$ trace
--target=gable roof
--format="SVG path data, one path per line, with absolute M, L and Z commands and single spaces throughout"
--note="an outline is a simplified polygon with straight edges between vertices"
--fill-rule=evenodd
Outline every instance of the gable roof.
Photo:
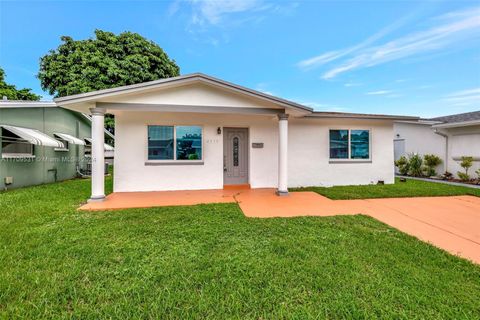
M 427 120 L 438 121 L 444 123 L 453 123 L 468 122 L 473 121 L 480 120 L 480 111 L 474 111 L 476 112 L 472 112 L 457 114 L 446 116 L 437 117 L 429 119 Z
M 199 81 L 207 84 L 211 84 L 219 86 L 241 93 L 252 96 L 278 104 L 286 107 L 308 112 L 308 113 L 313 112 L 312 108 L 285 99 L 277 97 L 255 90 L 251 89 L 201 73 L 194 73 L 181 76 L 168 78 L 135 84 L 90 92 L 53 99 L 59 105 L 66 105 L 76 103 L 92 101 L 102 98 L 121 94 L 132 93 L 157 88 L 179 85 L 191 82 Z

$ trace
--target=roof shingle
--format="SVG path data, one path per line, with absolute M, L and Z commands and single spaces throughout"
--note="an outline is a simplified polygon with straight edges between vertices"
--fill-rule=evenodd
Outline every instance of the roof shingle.
M 446 116 L 431 118 L 427 120 L 430 120 L 435 121 L 439 121 L 445 123 L 451 123 L 464 122 L 471 121 L 480 120 L 480 111 L 474 111 L 476 112 L 472 112 L 457 114 Z

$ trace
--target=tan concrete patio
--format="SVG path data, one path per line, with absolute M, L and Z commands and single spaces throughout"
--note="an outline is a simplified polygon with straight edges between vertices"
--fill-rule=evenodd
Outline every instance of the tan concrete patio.
M 472 196 L 401 198 L 354 200 L 332 200 L 313 192 L 293 192 L 284 197 L 275 196 L 275 189 L 234 189 L 232 190 L 174 191 L 162 192 L 145 192 L 115 193 L 111 194 L 102 202 L 93 202 L 85 204 L 79 210 L 108 210 L 162 206 L 193 205 L 207 203 L 238 203 L 245 216 L 260 218 L 284 217 L 345 215 L 362 214 L 368 215 L 402 231 L 450 252 L 471 260 L 480 264 L 480 198 Z

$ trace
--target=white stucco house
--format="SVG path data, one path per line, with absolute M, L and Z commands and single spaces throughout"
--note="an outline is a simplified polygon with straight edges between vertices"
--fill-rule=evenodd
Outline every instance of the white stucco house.
M 442 173 L 446 171 L 450 172 L 455 175 L 459 171 L 463 171 L 459 164 L 462 156 L 472 156 L 475 162 L 470 170 L 471 173 L 480 168 L 480 111 L 475 112 L 471 112 L 427 119 L 421 119 L 417 121 L 396 121 L 394 126 L 395 138 L 394 136 L 395 155 L 395 159 L 410 153 L 427 154 L 434 154 L 440 157 L 443 163 L 437 168 L 437 172 Z
M 380 182 L 394 183 L 394 169 L 393 126 L 395 120 L 416 121 L 414 117 L 325 112 L 316 112 L 308 107 L 199 73 L 59 98 L 54 101 L 62 107 L 92 115 L 93 122 L 92 131 L 93 157 L 92 190 L 91 201 L 104 199 L 103 164 L 103 121 L 105 112 L 114 114 L 116 130 L 114 192 L 217 189 L 221 189 L 228 185 L 240 185 L 255 188 L 276 188 L 279 195 L 288 195 L 288 187 L 369 184 Z

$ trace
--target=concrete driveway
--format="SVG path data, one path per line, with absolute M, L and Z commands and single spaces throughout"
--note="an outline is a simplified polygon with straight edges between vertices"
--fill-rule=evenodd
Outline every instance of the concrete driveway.
M 161 206 L 192 205 L 206 203 L 237 203 L 247 217 L 266 218 L 277 217 L 322 216 L 364 214 L 368 215 L 404 232 L 430 243 L 449 252 L 471 260 L 480 264 L 480 198 L 472 196 L 400 198 L 354 200 L 332 200 L 313 192 L 293 192 L 284 197 L 275 196 L 275 189 L 240 189 L 238 190 L 219 190 L 183 191 L 115 193 L 108 196 L 105 201 L 88 203 L 79 209 L 84 210 L 107 210 Z
M 449 252 L 471 260 L 480 264 L 480 198 L 472 196 L 398 198 L 354 200 L 332 200 L 313 192 L 293 192 L 287 197 L 276 197 L 273 190 L 266 189 L 250 192 L 243 192 L 235 197 L 246 216 L 263 218 L 272 217 L 321 216 L 360 214 L 368 215 L 406 233 L 428 242 Z

